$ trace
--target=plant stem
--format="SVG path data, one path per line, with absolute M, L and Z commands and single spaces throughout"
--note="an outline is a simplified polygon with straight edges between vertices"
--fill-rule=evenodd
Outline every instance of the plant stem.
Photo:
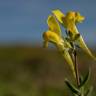
M 75 49 L 74 54 L 74 60 L 75 68 L 76 76 L 77 86 L 81 85 L 80 84 L 79 75 L 78 67 L 77 58 L 77 54 Z
M 75 67 L 76 79 L 77 85 L 79 88 L 80 83 L 79 74 L 78 68 L 77 57 L 77 53 L 75 49 L 74 54 L 74 61 Z M 82 95 L 77 95 L 80 96 Z

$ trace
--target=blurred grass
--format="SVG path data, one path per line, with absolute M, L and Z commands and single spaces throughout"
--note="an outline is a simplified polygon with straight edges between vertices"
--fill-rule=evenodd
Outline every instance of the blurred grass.
M 68 95 L 72 96 L 70 91 L 66 90 L 69 88 L 66 89 L 66 84 L 65 86 L 64 80 L 66 77 L 70 80 L 74 82 L 74 81 L 72 78 L 71 72 L 69 66 L 67 66 L 67 65 L 63 58 L 57 51 L 58 50 L 50 49 L 46 49 L 38 47 L 34 47 L 14 46 L 15 47 L 9 46 L 11 47 L 0 47 L 0 96 L 70 96 Z M 96 71 L 96 63 L 91 59 L 85 55 L 81 52 L 78 52 L 78 56 L 79 70 L 81 73 L 81 74 L 85 75 L 87 70 L 88 70 L 88 66 L 90 66 L 92 70 L 92 73 L 90 83 L 91 84 L 94 86 L 94 95 L 92 96 L 96 96 L 95 92 L 96 86 L 95 82 L 96 80 L 95 69 Z

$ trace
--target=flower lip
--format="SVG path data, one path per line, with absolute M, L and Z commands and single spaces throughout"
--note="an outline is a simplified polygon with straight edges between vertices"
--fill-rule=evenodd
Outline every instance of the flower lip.
M 69 11 L 68 14 L 67 12 L 65 17 L 62 17 L 62 22 L 65 18 L 67 20 L 65 21 L 70 21 L 71 20 L 75 23 L 82 23 L 80 22 L 84 21 L 85 17 L 80 14 L 79 12 Z
M 80 13 L 79 12 L 75 12 L 75 14 L 76 22 L 81 23 L 83 20 L 84 22 L 85 17 L 80 15 Z
M 54 43 L 58 44 L 60 41 L 60 36 L 58 35 L 54 32 L 47 30 L 49 31 L 44 32 L 43 34 L 43 38 L 45 41 Z
M 42 35 L 44 40 L 47 41 L 48 41 L 48 33 L 46 32 L 44 32 L 43 35 Z

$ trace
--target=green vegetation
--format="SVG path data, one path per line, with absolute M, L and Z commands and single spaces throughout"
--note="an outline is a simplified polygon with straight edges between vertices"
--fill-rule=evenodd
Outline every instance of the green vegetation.
M 68 88 L 64 82 L 64 81 L 66 77 L 70 80 L 71 79 L 74 83 L 74 80 L 71 73 L 70 68 L 68 67 L 66 62 L 64 63 L 63 57 L 56 51 L 58 50 L 50 49 L 46 49 L 38 47 L 13 47 L 9 46 L 11 47 L 0 47 L 0 96 L 70 96 L 68 95 L 72 96 L 70 91 L 67 90 Z M 81 52 L 78 53 L 80 59 L 78 59 L 79 67 L 80 72 L 85 76 L 86 75 L 86 71 L 88 71 L 88 66 L 89 64 L 92 69 L 91 79 L 89 85 L 93 85 L 94 87 L 94 91 L 95 93 L 96 85 L 95 83 L 96 79 L 96 75 L 94 74 L 96 71 L 95 72 L 96 65 L 95 67 L 94 61 L 93 61 L 88 57 Z M 96 95 L 94 92 L 92 96 L 96 96 Z M 94 64 L 94 66 L 92 66 L 93 64 Z

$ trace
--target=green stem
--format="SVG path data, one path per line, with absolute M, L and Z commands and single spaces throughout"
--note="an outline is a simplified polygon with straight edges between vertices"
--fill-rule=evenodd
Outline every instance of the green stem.
M 74 54 L 74 60 L 75 68 L 76 78 L 77 86 L 78 88 L 80 84 L 79 73 L 78 68 L 77 57 L 77 53 L 75 49 Z M 77 95 L 80 96 L 82 95 Z
M 79 75 L 78 67 L 77 58 L 77 54 L 75 50 L 74 52 L 74 60 L 75 68 L 76 76 L 77 86 L 81 85 L 80 84 Z

